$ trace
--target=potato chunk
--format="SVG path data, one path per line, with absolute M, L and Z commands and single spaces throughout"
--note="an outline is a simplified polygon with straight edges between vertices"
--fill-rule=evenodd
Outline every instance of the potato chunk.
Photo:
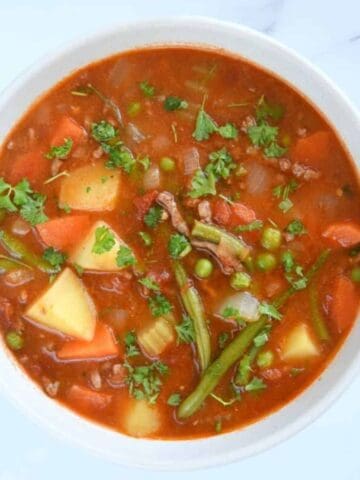
M 89 341 L 93 339 L 95 330 L 96 320 L 96 310 L 93 302 L 82 282 L 70 268 L 65 268 L 63 272 L 58 276 L 54 282 L 26 311 L 25 315 L 34 321 L 52 329 L 54 329 L 66 335 Z
M 311 337 L 308 328 L 305 324 L 300 324 L 292 329 L 286 338 L 283 345 L 282 350 L 282 356 L 284 360 L 290 360 L 305 359 L 309 357 L 318 355 L 319 351 L 317 346 Z
M 123 418 L 124 420 L 124 430 L 130 435 L 134 437 L 143 437 L 148 436 L 157 432 L 161 425 L 160 414 L 156 406 L 148 404 L 145 400 L 134 400 L 133 398 L 129 405 L 126 413 Z
M 153 356 L 157 356 L 161 354 L 169 345 L 175 341 L 175 332 L 173 324 L 169 318 L 159 317 L 150 325 L 139 331 L 137 335 L 138 342 L 148 355 Z
M 108 169 L 101 163 L 84 166 L 70 172 L 70 174 L 62 180 L 59 197 L 59 201 L 60 205 L 66 205 L 76 210 L 97 211 L 112 211 L 115 207 L 119 190 L 120 178 L 120 172 Z
M 70 262 L 78 265 L 87 270 L 106 271 L 118 271 L 125 267 L 119 267 L 116 262 L 117 253 L 121 245 L 126 245 L 112 229 L 108 224 L 102 221 L 98 221 L 93 225 L 85 238 L 71 253 L 69 258 Z M 99 254 L 100 253 L 93 253 L 92 250 L 96 240 L 95 233 L 98 227 L 107 227 L 113 235 L 115 240 L 115 244 L 110 251 Z

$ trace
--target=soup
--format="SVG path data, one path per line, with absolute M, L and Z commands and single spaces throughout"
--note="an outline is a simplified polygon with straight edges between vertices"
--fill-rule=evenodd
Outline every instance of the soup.
M 243 427 L 284 406 L 319 376 L 349 334 L 358 310 L 360 271 L 360 196 L 357 174 L 346 151 L 329 124 L 310 103 L 280 79 L 243 60 L 216 51 L 186 47 L 164 47 L 130 51 L 84 67 L 56 85 L 32 107 L 10 133 L 0 152 L 0 325 L 4 341 L 24 370 L 49 396 L 87 418 L 131 436 L 170 439 L 182 439 L 215 435 Z

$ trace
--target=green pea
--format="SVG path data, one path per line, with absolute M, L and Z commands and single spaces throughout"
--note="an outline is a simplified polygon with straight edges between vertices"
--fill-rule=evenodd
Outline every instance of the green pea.
M 13 330 L 8 332 L 7 332 L 5 336 L 5 340 L 10 349 L 17 351 L 18 350 L 22 349 L 24 345 L 24 339 L 21 333 Z
M 128 113 L 130 117 L 134 117 L 138 115 L 138 114 L 141 110 L 141 103 L 139 102 L 133 102 L 129 104 L 127 108 L 127 113 Z
M 257 357 L 257 364 L 259 368 L 266 368 L 270 367 L 273 363 L 274 359 L 274 354 L 271 350 L 266 350 L 259 353 Z
M 355 266 L 351 271 L 351 277 L 352 281 L 356 283 L 360 283 L 360 266 Z
M 166 157 L 162 157 L 160 161 L 160 167 L 163 171 L 167 172 L 170 172 L 174 170 L 176 165 L 174 159 L 173 159 L 170 157 L 164 156 Z
M 276 228 L 272 227 L 266 227 L 263 231 L 261 239 L 261 242 L 262 246 L 268 250 L 275 250 L 279 248 L 281 244 L 282 235 L 280 230 Z
M 267 252 L 263 252 L 258 255 L 256 259 L 256 265 L 259 270 L 264 272 L 268 272 L 271 271 L 276 268 L 277 264 L 277 261 L 275 256 L 271 253 Z
M 240 290 L 245 289 L 249 287 L 251 283 L 251 278 L 247 273 L 243 272 L 237 272 L 233 274 L 232 273 L 230 280 L 230 284 L 232 288 L 236 290 Z
M 198 259 L 195 265 L 195 274 L 200 278 L 208 278 L 211 274 L 213 270 L 213 265 L 211 261 L 205 258 Z

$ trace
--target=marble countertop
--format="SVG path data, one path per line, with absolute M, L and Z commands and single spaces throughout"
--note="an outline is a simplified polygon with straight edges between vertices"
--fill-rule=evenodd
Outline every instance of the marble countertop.
M 59 2 L 52 0 L 0 0 L 0 55 L 1 61 L 0 90 L 25 68 L 49 50 L 80 35 L 114 22 L 173 15 L 205 15 L 241 23 L 263 32 L 296 49 L 322 69 L 343 89 L 353 103 L 360 109 L 360 0 L 202 0 L 185 0 L 174 2 L 167 0 L 101 0 L 63 0 Z M 295 480 L 322 478 L 329 480 L 360 480 L 360 459 L 358 443 L 360 423 L 360 378 L 358 378 L 339 400 L 323 416 L 302 432 L 286 442 L 262 454 L 238 463 L 210 470 L 186 473 L 188 480 L 203 478 L 214 480 L 220 478 Z M 93 457 L 86 452 L 61 442 L 23 416 L 6 398 L 0 396 L 0 480 L 56 480 L 79 477 L 90 480 L 101 478 L 108 480 L 148 478 L 146 480 L 180 479 L 184 474 L 147 472 L 122 468 Z

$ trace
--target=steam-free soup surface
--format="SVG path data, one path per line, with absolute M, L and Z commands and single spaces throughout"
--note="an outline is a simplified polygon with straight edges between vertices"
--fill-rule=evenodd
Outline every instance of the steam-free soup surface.
M 49 91 L 30 109 L 4 142 L 0 162 L 1 253 L 0 258 L 0 324 L 5 343 L 28 374 L 51 397 L 90 419 L 129 435 L 171 439 L 213 435 L 242 427 L 285 405 L 320 375 L 352 327 L 358 308 L 360 273 L 360 215 L 358 178 L 347 153 L 326 120 L 300 95 L 276 77 L 244 61 L 212 51 L 188 48 L 157 48 L 125 53 L 82 68 Z

